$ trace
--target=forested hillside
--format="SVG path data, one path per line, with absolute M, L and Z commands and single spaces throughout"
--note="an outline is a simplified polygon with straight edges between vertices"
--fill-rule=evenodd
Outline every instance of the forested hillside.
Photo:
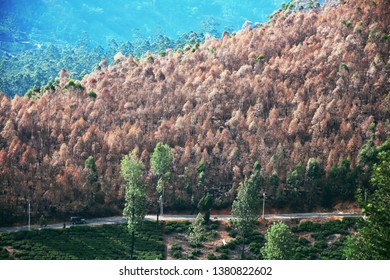
M 144 184 L 147 190 L 150 213 L 156 209 L 157 193 L 155 189 L 156 179 L 150 169 L 150 157 L 157 143 L 167 143 L 172 149 L 171 180 L 166 184 L 164 204 L 172 210 L 191 209 L 207 191 L 213 196 L 215 208 L 230 206 L 243 179 L 250 175 L 256 160 L 262 165 L 262 191 L 266 192 L 274 207 L 303 211 L 319 206 L 330 207 L 336 202 L 354 200 L 355 187 L 367 183 L 360 161 L 373 145 L 383 143 L 389 133 L 389 36 L 390 7 L 387 0 L 354 0 L 321 8 L 298 11 L 280 10 L 265 24 L 258 28 L 248 28 L 233 34 L 225 33 L 220 40 L 211 38 L 188 49 L 157 54 L 147 53 L 140 60 L 115 54 L 115 65 L 100 62 L 100 69 L 84 76 L 82 81 L 71 81 L 66 70 L 61 71 L 56 81 L 23 97 L 1 98 L 0 115 L 0 218 L 4 223 L 14 221 L 26 214 L 27 199 L 33 202 L 33 214 L 44 213 L 50 217 L 80 213 L 95 215 L 121 213 L 124 197 L 120 168 L 120 159 L 134 148 L 145 166 Z M 357 156 L 365 143 L 362 156 Z

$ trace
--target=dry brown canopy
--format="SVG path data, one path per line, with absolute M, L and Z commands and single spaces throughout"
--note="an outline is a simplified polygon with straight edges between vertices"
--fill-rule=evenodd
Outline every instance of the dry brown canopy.
M 104 205 L 109 209 L 116 209 L 123 199 L 119 169 L 121 157 L 135 147 L 147 166 L 149 157 L 157 142 L 165 142 L 174 149 L 173 178 L 167 190 L 171 195 L 166 202 L 171 205 L 178 199 L 189 199 L 184 187 L 188 181 L 196 185 L 196 166 L 202 158 L 207 164 L 206 187 L 220 196 L 225 195 L 250 173 L 254 162 L 260 161 L 267 176 L 276 170 L 283 179 L 299 161 L 305 163 L 311 158 L 318 158 L 326 169 L 339 162 L 342 157 L 350 157 L 354 163 L 359 149 L 369 136 L 369 124 L 376 123 L 376 141 L 381 143 L 388 134 L 389 52 L 389 7 L 386 1 L 365 1 L 361 0 L 309 12 L 280 12 L 271 21 L 256 29 L 244 30 L 218 40 L 212 37 L 198 47 L 184 53 L 169 51 L 165 58 L 150 53 L 139 61 L 131 57 L 119 59 L 115 65 L 106 66 L 86 76 L 81 82 L 85 90 L 58 87 L 54 93 L 45 91 L 40 98 L 30 100 L 26 97 L 10 100 L 2 96 L 0 108 L 1 203 L 16 213 L 22 213 L 24 200 L 30 197 L 39 202 L 35 211 L 70 212 L 93 205 Z M 99 187 L 89 185 L 85 178 L 84 161 L 91 155 L 95 158 L 99 176 Z M 145 181 L 151 202 L 155 197 L 152 175 L 145 173 Z M 201 196 L 204 190 L 194 188 L 195 197 Z M 97 93 L 96 99 L 86 94 L 90 91 Z

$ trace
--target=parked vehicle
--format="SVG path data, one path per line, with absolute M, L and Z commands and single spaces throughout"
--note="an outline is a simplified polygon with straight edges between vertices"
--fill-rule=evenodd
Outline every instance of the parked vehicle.
M 81 218 L 82 217 L 72 217 L 71 216 L 70 221 L 72 225 L 79 224 L 86 224 L 86 220 Z

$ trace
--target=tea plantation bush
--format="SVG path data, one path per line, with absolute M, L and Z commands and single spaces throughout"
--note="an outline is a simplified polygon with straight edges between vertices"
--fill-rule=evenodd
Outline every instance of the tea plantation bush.
M 314 223 L 310 221 L 303 222 L 296 226 L 291 227 L 292 232 L 296 234 L 297 238 L 294 245 L 295 251 L 293 258 L 295 260 L 314 260 L 318 259 L 331 260 L 339 260 L 343 259 L 343 250 L 345 241 L 347 236 L 350 235 L 351 230 L 355 230 L 360 219 L 352 218 L 346 218 L 341 221 L 337 220 L 330 221 L 323 223 Z M 262 255 L 260 250 L 264 245 L 266 241 L 265 236 L 258 231 L 254 231 L 245 239 L 246 249 L 249 254 L 246 257 L 256 259 L 262 259 Z M 242 238 L 230 227 L 224 228 L 233 239 L 223 246 L 219 246 L 214 250 L 221 253 L 222 258 L 226 257 L 230 251 L 234 251 L 241 250 Z M 304 235 L 306 237 L 301 237 L 300 235 Z M 222 257 L 222 252 L 224 253 Z
M 4 233 L 0 235 L 0 259 L 7 259 L 11 258 L 27 260 L 65 260 L 78 259 L 85 260 L 106 259 L 113 260 L 130 258 L 131 237 L 125 224 L 119 225 L 105 225 L 97 227 L 81 226 L 77 226 L 64 229 L 47 229 L 15 232 L 13 233 Z M 138 259 L 145 259 L 150 260 L 163 258 L 162 226 L 153 222 L 145 222 L 137 232 L 135 242 L 135 257 Z M 13 254 L 9 254 L 4 248 L 6 246 L 12 247 L 14 250 Z
M 350 235 L 350 230 L 356 228 L 359 219 L 353 218 L 344 218 L 342 221 L 338 220 L 334 220 L 323 223 L 313 223 L 309 221 L 304 222 L 292 228 L 292 232 L 296 234 L 303 233 L 309 233 L 314 240 L 312 244 L 307 238 L 299 238 L 296 245 L 296 250 L 294 259 L 299 260 L 321 259 L 328 260 L 339 260 L 344 258 L 342 253 L 346 236 Z
M 189 221 L 185 221 L 181 222 L 171 221 L 173 222 L 167 222 L 165 223 L 164 232 L 166 234 L 175 233 L 173 232 L 180 233 L 187 233 L 190 225 L 191 224 Z

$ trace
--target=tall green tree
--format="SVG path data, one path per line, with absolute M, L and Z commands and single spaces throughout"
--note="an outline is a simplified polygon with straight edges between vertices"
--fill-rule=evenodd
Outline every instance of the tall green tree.
M 40 226 L 45 226 L 46 228 L 47 224 L 47 221 L 44 215 L 41 215 L 39 222 L 40 220 Z
M 379 161 L 377 156 L 379 151 L 380 151 L 380 147 L 375 147 L 375 140 L 376 136 L 375 134 L 376 126 L 373 122 L 369 127 L 370 133 L 371 131 L 370 137 L 360 150 L 358 157 L 357 176 L 358 188 L 361 189 L 357 191 L 361 192 L 364 196 L 368 195 L 368 196 L 372 194 L 374 190 L 370 182 L 371 174 L 372 176 L 373 165 Z
M 98 176 L 96 164 L 94 158 L 91 156 L 89 156 L 85 161 L 85 167 L 88 171 L 87 172 L 87 181 L 91 184 L 93 184 L 97 182 L 98 180 Z
M 126 202 L 124 207 L 123 214 L 127 219 L 127 223 L 129 231 L 131 234 L 131 259 L 133 259 L 134 254 L 135 232 L 140 224 L 143 222 L 146 212 L 146 196 L 142 180 L 143 170 L 142 172 L 143 164 L 137 158 L 134 152 L 130 153 L 130 154 L 123 157 L 121 163 L 121 174 L 125 182 L 125 198 Z
M 261 211 L 261 202 L 260 197 L 258 193 L 259 187 L 255 182 L 256 177 L 252 176 L 250 179 L 246 178 L 240 186 L 238 194 L 236 199 L 233 203 L 232 208 L 232 212 L 235 219 L 234 219 L 233 223 L 235 227 L 239 232 L 242 237 L 243 241 L 242 246 L 242 258 L 244 258 L 245 250 L 245 242 L 247 235 L 252 232 L 260 215 Z
M 201 159 L 197 166 L 198 180 L 198 187 L 203 187 L 203 186 L 205 182 L 205 175 L 206 165 L 204 159 Z
M 302 186 L 304 185 L 305 179 L 305 170 L 302 164 L 303 163 L 298 163 L 295 168 L 290 174 L 287 178 L 286 182 L 289 187 L 287 199 L 289 200 L 292 209 L 299 211 L 303 209 L 302 190 Z
M 188 237 L 191 245 L 196 247 L 196 251 L 199 245 L 201 245 L 205 238 L 205 234 L 204 219 L 203 215 L 199 212 L 195 220 L 191 225 L 189 231 Z
M 356 189 L 357 169 L 351 169 L 351 160 L 347 158 L 343 158 L 339 166 L 333 166 L 329 171 L 325 188 L 325 190 L 330 189 L 332 196 L 341 198 L 343 200 L 353 200 Z M 323 201 L 330 206 L 333 204 Z M 333 197 L 329 197 L 331 201 Z
M 309 209 L 312 209 L 316 203 L 317 198 L 320 191 L 322 187 L 322 183 L 325 172 L 317 159 L 310 159 L 308 162 L 306 172 L 306 191 L 307 205 Z
M 92 187 L 90 195 L 91 195 L 88 204 L 91 205 L 95 203 L 96 193 L 100 190 L 100 186 L 98 182 L 99 177 L 98 174 L 96 165 L 94 157 L 90 156 L 85 160 L 85 167 L 87 170 L 87 175 L 86 177 L 87 181 L 90 185 Z
M 288 226 L 282 222 L 277 222 L 272 225 L 267 231 L 266 237 L 267 241 L 263 248 L 261 250 L 264 259 L 269 260 L 288 260 L 293 258 L 295 252 L 294 247 L 295 241 L 295 237 Z
M 377 162 L 373 164 L 370 182 L 375 191 L 366 201 L 359 200 L 366 218 L 363 222 L 356 235 L 349 239 L 346 244 L 344 252 L 347 259 L 362 259 L 385 260 L 390 259 L 390 136 L 384 144 L 376 148 L 376 153 Z
M 156 189 L 159 195 L 159 201 L 160 207 L 157 213 L 157 222 L 159 214 L 163 215 L 163 207 L 164 187 L 166 180 L 171 177 L 170 170 L 171 165 L 173 156 L 171 149 L 168 144 L 158 143 L 155 148 L 151 157 L 151 167 L 153 174 L 157 176 L 158 178 Z
M 264 179 L 261 175 L 261 171 L 262 167 L 260 163 L 257 161 L 256 160 L 252 169 L 252 173 L 250 178 L 255 186 L 259 189 L 260 189 L 261 185 L 262 187 L 264 183 Z

